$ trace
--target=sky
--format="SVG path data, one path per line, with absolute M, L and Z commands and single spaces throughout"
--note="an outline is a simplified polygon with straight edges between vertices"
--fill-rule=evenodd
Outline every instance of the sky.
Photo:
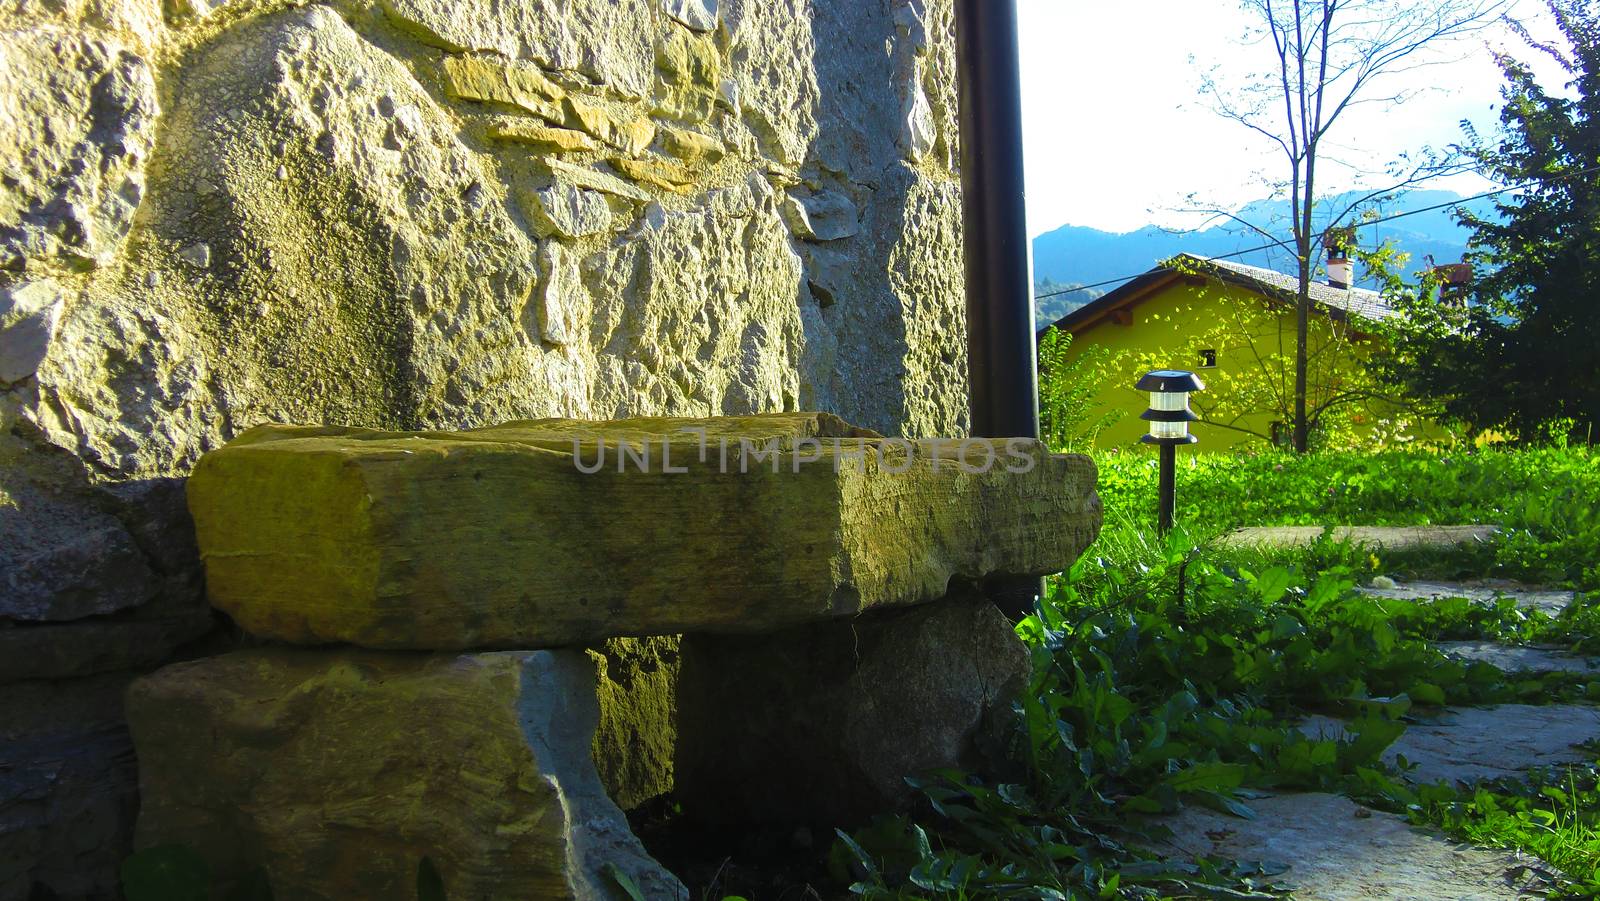
M 1215 66 L 1219 82 L 1248 65 L 1270 64 L 1272 49 L 1240 42 L 1250 22 L 1235 0 L 1018 0 L 1029 233 L 1034 236 L 1068 223 L 1121 232 L 1152 223 L 1172 227 L 1198 227 L 1206 217 L 1189 212 L 1191 193 L 1206 206 L 1231 209 L 1269 194 L 1267 185 L 1285 166 L 1280 152 L 1264 138 L 1215 114 L 1197 92 L 1203 73 Z M 1499 47 L 1530 61 L 1537 55 L 1502 27 L 1447 47 L 1431 66 L 1395 76 L 1385 94 L 1396 88 L 1417 93 L 1399 107 L 1377 104 L 1350 110 L 1329 137 L 1358 168 L 1379 167 L 1402 152 L 1461 141 L 1460 120 L 1470 119 L 1486 134 L 1496 125 L 1501 77 L 1491 52 Z M 1536 2 L 1522 0 L 1516 11 L 1540 37 L 1552 33 Z M 1430 185 L 1469 194 L 1491 187 L 1475 175 L 1462 175 Z M 1332 171 L 1327 186 L 1334 191 L 1364 186 L 1348 171 Z M 1554 66 L 1538 65 L 1535 71 L 1554 74 Z

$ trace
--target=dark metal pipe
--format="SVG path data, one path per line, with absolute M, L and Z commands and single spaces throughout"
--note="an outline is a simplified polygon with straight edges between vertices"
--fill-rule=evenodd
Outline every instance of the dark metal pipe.
M 955 0 L 968 347 L 970 434 L 975 437 L 1039 437 L 1031 262 L 1026 226 L 1017 24 L 1015 0 Z M 1043 586 L 1039 579 L 1011 579 L 987 586 L 989 597 L 1002 612 L 1015 617 L 1030 613 Z
M 1030 251 L 1026 225 L 1016 8 L 1014 0 L 955 0 L 955 24 L 959 80 L 961 172 L 963 195 L 971 434 L 976 437 L 1039 437 Z

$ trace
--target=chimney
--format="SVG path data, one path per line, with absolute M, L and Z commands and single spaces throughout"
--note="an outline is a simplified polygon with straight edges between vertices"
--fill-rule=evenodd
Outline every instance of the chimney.
M 1327 252 L 1326 272 L 1328 286 L 1343 290 L 1350 288 L 1352 280 L 1352 266 L 1347 249 L 1355 245 L 1354 228 L 1330 228 L 1324 233 L 1323 242 Z
M 1429 274 L 1440 283 L 1440 301 L 1455 306 L 1464 306 L 1474 278 L 1474 267 L 1463 253 L 1462 262 L 1434 265 L 1431 255 L 1426 258 L 1429 265 Z

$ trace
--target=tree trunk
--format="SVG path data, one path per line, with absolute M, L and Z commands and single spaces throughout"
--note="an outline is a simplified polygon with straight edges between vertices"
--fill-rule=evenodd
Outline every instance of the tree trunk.
M 1299 272 L 1299 287 L 1296 308 L 1296 341 L 1293 442 L 1296 453 L 1306 453 L 1309 448 L 1309 436 L 1307 410 L 1308 376 L 1308 337 L 1310 270 L 1309 248 L 1303 248 L 1300 253 Z

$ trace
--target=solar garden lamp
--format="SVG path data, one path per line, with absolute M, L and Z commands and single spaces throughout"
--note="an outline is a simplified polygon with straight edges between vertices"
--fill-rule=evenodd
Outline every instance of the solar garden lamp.
M 1189 394 L 1204 389 L 1204 384 L 1194 373 L 1180 370 L 1155 370 L 1144 375 L 1135 386 L 1136 390 L 1150 392 L 1151 405 L 1140 417 L 1149 422 L 1149 432 L 1141 438 L 1141 442 L 1159 446 L 1159 491 L 1158 529 L 1163 535 L 1172 529 L 1175 506 L 1175 453 L 1178 445 L 1195 443 L 1198 439 L 1189 432 L 1189 423 L 1199 418 L 1189 407 Z

